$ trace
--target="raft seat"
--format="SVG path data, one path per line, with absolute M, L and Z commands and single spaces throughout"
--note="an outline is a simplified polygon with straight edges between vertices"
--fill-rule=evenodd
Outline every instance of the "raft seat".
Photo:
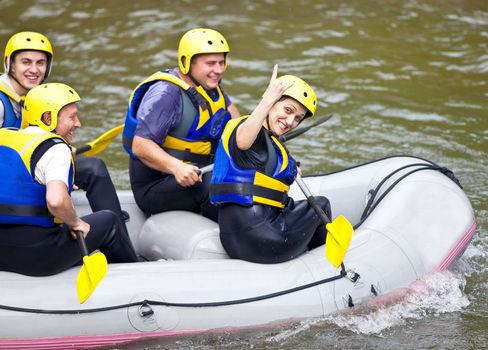
M 219 228 L 217 223 L 198 214 L 185 211 L 171 211 L 153 215 L 146 220 L 139 233 L 136 246 L 139 254 L 150 261 L 163 259 L 168 260 L 218 259 L 229 259 L 221 243 L 219 236 Z

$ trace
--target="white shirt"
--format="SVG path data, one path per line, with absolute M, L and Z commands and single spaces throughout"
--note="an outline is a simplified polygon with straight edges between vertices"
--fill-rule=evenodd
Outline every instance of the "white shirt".
M 69 173 L 72 157 L 70 148 L 63 143 L 60 143 L 50 147 L 38 161 L 35 168 L 35 180 L 44 186 L 51 181 L 58 180 L 64 182 L 68 188 L 71 181 L 69 178 Z M 19 131 L 30 134 L 45 133 L 48 132 L 36 126 L 31 126 Z

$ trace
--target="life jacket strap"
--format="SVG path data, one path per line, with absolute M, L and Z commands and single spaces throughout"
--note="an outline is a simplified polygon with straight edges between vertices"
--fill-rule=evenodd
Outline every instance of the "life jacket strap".
M 199 106 L 202 110 L 209 110 L 210 108 L 210 104 L 195 87 L 191 87 L 184 91 L 185 92 L 192 102 L 192 103 L 197 110 Z
M 53 216 L 49 211 L 47 207 L 37 206 L 24 205 L 0 204 L 0 216 L 17 216 L 22 217 L 20 216 L 29 217 L 48 217 L 52 218 Z
M 128 147 L 130 149 L 132 149 L 133 139 L 133 137 L 131 137 L 125 134 L 123 134 L 122 137 L 122 142 L 123 146 Z
M 174 157 L 179 159 L 184 162 L 203 164 L 208 164 L 212 163 L 214 158 L 214 154 L 200 154 L 192 153 L 189 149 L 181 150 L 163 147 L 163 148 L 166 152 Z
M 250 183 L 223 183 L 219 184 L 210 184 L 210 192 L 212 195 L 221 194 L 239 194 L 247 196 L 256 196 L 261 197 L 280 203 L 284 206 L 287 205 L 289 195 L 285 192 L 276 190 L 260 186 Z

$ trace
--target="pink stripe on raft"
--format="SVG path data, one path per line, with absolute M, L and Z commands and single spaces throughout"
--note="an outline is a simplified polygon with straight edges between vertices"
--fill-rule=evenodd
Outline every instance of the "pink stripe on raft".
M 441 271 L 449 268 L 459 256 L 466 248 L 469 243 L 474 235 L 477 226 L 475 218 L 472 223 L 468 229 L 455 244 L 454 247 L 446 257 L 442 260 L 440 264 L 436 266 L 433 270 L 433 272 Z
M 197 334 L 207 332 L 204 330 L 183 330 L 181 331 L 165 331 L 145 332 L 105 335 L 83 336 L 74 336 L 43 338 L 25 338 L 21 339 L 11 338 L 6 338 L 0 339 L 0 349 L 5 350 L 30 349 L 35 350 L 48 349 L 52 350 L 59 349 L 80 349 L 119 344 L 137 340 L 170 336 L 187 335 Z

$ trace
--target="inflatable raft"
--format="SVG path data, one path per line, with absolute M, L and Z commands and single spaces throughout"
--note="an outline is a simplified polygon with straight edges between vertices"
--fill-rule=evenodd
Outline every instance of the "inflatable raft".
M 229 259 L 219 241 L 217 224 L 195 214 L 187 212 L 167 212 L 147 218 L 138 209 L 129 191 L 120 192 L 121 206 L 130 213 L 129 230 L 137 252 L 150 261 L 130 264 L 110 264 L 107 274 L 87 301 L 80 306 L 77 298 L 76 282 L 79 266 L 51 277 L 30 277 L 0 271 L 0 349 L 31 348 L 81 348 L 120 343 L 145 338 L 198 333 L 214 330 L 264 325 L 273 322 L 324 316 L 405 287 L 429 273 L 449 268 L 464 251 L 475 233 L 476 223 L 470 203 L 451 171 L 416 157 L 396 156 L 372 162 L 334 173 L 303 178 L 312 193 L 326 196 L 331 200 L 333 216 L 343 215 L 355 225 L 355 232 L 342 266 L 336 269 L 326 260 L 324 247 L 316 248 L 289 262 L 267 265 Z M 89 213 L 89 208 L 83 194 L 78 192 L 73 198 L 79 213 Z M 290 195 L 296 199 L 304 199 L 298 187 L 291 187 Z

